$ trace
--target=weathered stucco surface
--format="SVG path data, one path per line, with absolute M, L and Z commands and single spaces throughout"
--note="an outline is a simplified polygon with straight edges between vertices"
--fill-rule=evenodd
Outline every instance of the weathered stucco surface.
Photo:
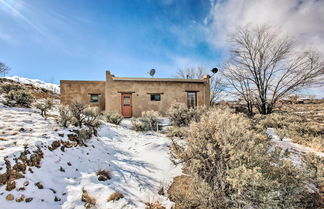
M 69 105 L 73 103 L 74 102 L 80 102 L 91 106 L 95 106 L 100 108 L 101 110 L 105 110 L 105 81 L 73 81 L 61 80 L 60 82 L 61 96 L 61 104 L 64 105 Z M 100 98 L 98 103 L 91 103 L 90 100 L 90 94 L 100 94 L 99 98 Z
M 69 105 L 76 101 L 100 107 L 101 111 L 113 111 L 121 113 L 121 99 L 122 93 L 132 93 L 132 112 L 135 117 L 141 116 L 142 111 L 154 110 L 159 112 L 163 115 L 165 115 L 170 106 L 175 103 L 182 103 L 187 105 L 187 91 L 193 91 L 197 92 L 197 106 L 209 106 L 210 91 L 208 78 L 199 80 L 175 79 L 163 79 L 141 78 L 121 78 L 112 76 L 108 70 L 106 73 L 106 81 L 61 81 L 61 103 L 64 105 Z M 90 94 L 100 94 L 100 99 L 99 103 L 90 103 Z M 150 96 L 153 93 L 161 94 L 161 101 L 151 101 Z
M 132 103 L 133 116 L 137 117 L 141 115 L 142 111 L 152 110 L 159 111 L 163 115 L 165 115 L 170 106 L 175 103 L 180 103 L 187 104 L 187 91 L 197 91 L 197 105 L 200 106 L 209 105 L 209 94 L 210 96 L 208 80 L 207 78 L 206 81 L 202 80 L 201 82 L 186 82 L 185 78 L 184 80 L 174 79 L 179 81 L 161 81 L 126 80 L 118 79 L 114 80 L 112 76 L 107 71 L 106 78 L 107 79 L 106 86 L 106 111 L 116 111 L 121 112 L 121 93 L 132 93 Z M 161 94 L 161 101 L 151 101 L 149 95 L 153 93 L 157 93 Z

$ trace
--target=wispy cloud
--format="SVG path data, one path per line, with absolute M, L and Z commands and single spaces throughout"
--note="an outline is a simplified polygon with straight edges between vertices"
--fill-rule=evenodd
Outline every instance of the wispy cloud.
M 21 1 L 20 4 L 12 3 L 6 0 L 0 0 L 0 6 L 1 4 L 4 8 L 4 11 L 8 14 L 23 21 L 24 23 L 28 25 L 41 34 L 48 38 L 50 37 L 40 28 L 40 27 L 35 24 L 26 16 L 21 12 L 19 8 L 23 9 L 24 5 L 23 1 L 22 3 Z M 12 0 L 11 2 L 13 2 Z
M 300 46 L 319 50 L 324 56 L 324 29 L 323 25 L 324 21 L 324 1 L 314 0 L 244 0 L 240 1 L 234 0 L 230 0 L 226 1 L 219 1 L 213 4 L 208 20 L 209 20 L 208 24 L 210 26 L 210 40 L 216 47 L 223 47 L 227 45 L 228 37 L 239 27 L 243 27 L 247 25 L 264 25 L 262 24 L 272 25 L 278 28 L 283 34 L 295 37 Z

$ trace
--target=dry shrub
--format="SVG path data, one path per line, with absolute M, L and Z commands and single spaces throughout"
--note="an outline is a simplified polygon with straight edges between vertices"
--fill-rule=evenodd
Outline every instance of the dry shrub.
M 102 115 L 98 107 L 87 107 L 82 113 L 84 117 L 83 121 L 82 121 L 85 126 L 92 130 L 93 135 L 97 136 L 97 130 L 101 124 L 102 124 L 100 120 Z
M 7 84 L 3 84 L 1 87 L 1 92 L 6 93 L 4 94 L 8 94 L 11 91 L 15 91 L 22 90 L 24 89 L 22 85 L 18 84 L 6 83 Z
M 73 123 L 75 126 L 79 126 L 81 129 L 84 120 L 85 118 L 84 114 L 83 114 L 87 107 L 85 104 L 79 102 L 75 102 L 69 106 L 69 110 L 71 113 L 73 121 Z
M 188 134 L 187 134 L 188 132 L 187 127 L 182 127 L 172 126 L 170 127 L 169 127 L 166 135 L 169 137 L 173 137 L 186 138 Z
M 197 197 L 199 205 L 197 208 L 203 208 L 207 209 L 218 208 L 290 208 L 307 207 L 307 203 L 301 202 L 301 197 L 305 196 L 310 193 L 306 187 L 306 175 L 302 169 L 294 166 L 289 160 L 285 159 L 280 148 L 277 148 L 273 151 L 269 152 L 271 145 L 267 136 L 263 133 L 255 130 L 250 120 L 241 114 L 233 114 L 229 109 L 212 109 L 201 118 L 200 122 L 194 122 L 190 124 L 188 142 L 184 145 L 177 145 L 184 150 L 184 154 L 180 157 L 179 161 L 184 162 L 192 179 L 194 189 L 193 194 Z
M 102 169 L 100 171 L 99 169 L 96 173 L 97 177 L 98 175 L 98 180 L 101 181 L 105 181 L 111 179 L 111 175 L 110 171 Z
M 97 130 L 102 123 L 101 122 L 101 117 L 102 115 L 99 109 L 100 108 L 86 106 L 85 104 L 76 102 L 72 104 L 72 105 L 68 107 L 64 106 L 61 106 L 59 110 L 59 118 L 57 119 L 57 123 L 63 127 L 67 127 L 71 124 L 80 128 L 84 126 L 86 127 L 80 130 L 80 134 L 82 130 L 83 131 L 85 135 L 84 139 L 90 138 L 85 136 L 88 134 L 92 135 L 90 137 L 93 135 L 97 136 Z
M 195 189 L 192 181 L 192 177 L 185 175 L 181 175 L 183 176 L 178 176 L 174 178 L 173 182 L 169 188 L 168 191 L 169 196 L 170 200 L 176 203 L 175 205 L 175 209 L 177 209 L 198 208 L 199 204 L 199 199 L 195 193 L 193 192 Z
M 158 128 L 158 123 L 162 122 L 161 121 L 159 118 L 160 116 L 158 112 L 156 111 L 150 110 L 152 111 L 148 111 L 142 112 L 142 117 L 132 119 L 132 128 L 137 131 L 156 131 Z
M 123 117 L 120 113 L 116 112 L 109 112 L 105 114 L 105 118 L 108 123 L 112 123 L 113 124 L 118 125 L 122 122 L 123 118 Z
M 148 203 L 148 202 L 144 204 L 146 205 L 145 209 L 166 209 L 160 202 Z
M 278 135 L 281 139 L 286 138 L 291 138 L 295 142 L 315 149 L 320 151 L 324 151 L 324 125 L 315 121 L 308 121 L 303 117 L 299 115 L 286 113 L 275 113 L 268 115 L 256 115 L 254 118 L 255 125 L 258 129 L 263 130 L 267 128 L 275 128 Z
M 59 116 L 56 121 L 59 125 L 65 128 L 66 128 L 71 124 L 72 120 L 72 115 L 68 107 L 69 106 L 63 106 L 59 107 Z
M 197 123 L 200 119 L 200 118 L 207 109 L 204 107 L 191 108 L 189 109 L 183 104 L 173 104 L 169 109 L 167 114 L 169 118 L 172 125 L 180 127 L 189 125 L 191 121 L 196 121 Z
M 120 199 L 124 198 L 124 195 L 122 193 L 118 192 L 114 192 L 114 193 L 110 195 L 107 201 L 118 201 Z
M 34 104 L 34 107 L 40 110 L 40 112 L 41 116 L 45 118 L 46 121 L 47 118 L 47 113 L 51 108 L 52 110 L 53 105 L 54 105 L 52 100 L 48 99 L 45 100 L 41 101 L 40 101 Z
M 5 104 L 9 106 L 25 107 L 28 108 L 30 107 L 34 100 L 34 98 L 30 92 L 23 90 L 13 90 L 6 94 L 5 95 L 5 100 L 6 98 Z
M 84 205 L 84 206 L 86 209 L 90 209 L 92 207 L 96 205 L 96 199 L 88 194 L 88 193 L 83 187 L 82 192 L 81 201 L 86 203 Z
M 310 176 L 314 181 L 313 183 L 318 187 L 324 186 L 324 158 L 311 153 L 304 156 L 304 160 L 306 164 L 307 168 L 308 173 L 309 171 Z

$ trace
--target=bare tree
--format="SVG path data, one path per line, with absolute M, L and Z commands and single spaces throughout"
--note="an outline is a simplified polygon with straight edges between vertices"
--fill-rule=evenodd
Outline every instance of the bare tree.
M 239 30 L 233 38 L 231 50 L 231 57 L 229 61 L 226 65 L 223 74 L 228 82 L 235 91 L 246 103 L 250 114 L 252 114 L 252 108 L 254 105 L 261 114 L 271 114 L 278 100 L 292 93 L 314 84 L 319 76 L 323 75 L 324 65 L 319 54 L 312 51 L 298 51 L 295 43 L 289 38 L 284 38 L 277 33 L 274 29 L 270 27 L 263 26 L 254 28 L 248 27 Z
M 4 63 L 0 62 L 0 74 L 3 74 L 5 78 L 5 75 L 10 71 L 10 67 L 9 67 Z
M 197 67 L 191 67 L 180 69 L 177 70 L 175 77 L 181 78 L 192 79 L 199 79 L 203 77 L 206 73 L 206 71 L 205 67 L 201 66 Z
M 223 81 L 222 77 L 218 76 L 220 75 L 216 75 L 210 78 L 210 87 L 211 91 L 210 98 L 210 105 L 212 105 L 218 100 L 221 98 L 222 93 L 225 89 L 225 84 Z M 178 71 L 176 73 L 175 77 L 181 78 L 192 79 L 201 79 L 204 75 L 209 74 L 206 72 L 206 68 L 202 66 L 201 66 L 194 68 L 195 67 L 191 67 L 182 69 L 178 69 Z

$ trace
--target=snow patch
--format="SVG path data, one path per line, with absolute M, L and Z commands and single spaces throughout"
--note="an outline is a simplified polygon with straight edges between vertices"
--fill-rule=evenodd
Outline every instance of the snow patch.
M 8 79 L 24 84 L 31 84 L 37 87 L 42 88 L 49 90 L 50 90 L 56 93 L 60 93 L 60 89 L 59 85 L 51 83 L 47 83 L 43 81 L 36 79 L 31 79 L 17 76 L 14 76 L 10 77 L 6 77 L 4 78 Z

